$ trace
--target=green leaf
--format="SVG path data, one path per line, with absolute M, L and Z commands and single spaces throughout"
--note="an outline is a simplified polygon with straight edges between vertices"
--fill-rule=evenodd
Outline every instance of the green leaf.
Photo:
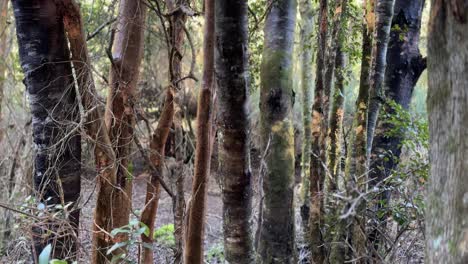
M 49 243 L 42 251 L 40 254 L 38 259 L 39 263 L 40 264 L 49 264 L 50 254 L 51 256 L 52 247 Z
M 49 264 L 68 264 L 68 262 L 64 260 L 54 259 L 52 260 L 51 260 Z
M 115 244 L 111 247 L 111 248 L 107 250 L 106 254 L 108 255 L 110 254 L 117 249 L 123 247 L 127 245 L 127 242 L 119 242 Z

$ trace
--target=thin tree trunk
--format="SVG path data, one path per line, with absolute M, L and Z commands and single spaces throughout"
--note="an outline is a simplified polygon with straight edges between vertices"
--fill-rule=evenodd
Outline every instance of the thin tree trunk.
M 333 192 L 337 190 L 337 186 L 339 170 L 340 144 L 343 116 L 344 112 L 343 108 L 344 100 L 344 79 L 345 55 L 342 49 L 346 37 L 344 33 L 347 28 L 348 28 L 345 16 L 347 11 L 348 1 L 346 0 L 337 1 L 336 11 L 338 9 L 340 13 L 335 14 L 337 17 L 334 22 L 332 41 L 334 43 L 330 52 L 329 59 L 333 59 L 333 72 L 327 77 L 332 78 L 335 76 L 335 88 L 333 93 L 331 115 L 328 121 L 328 136 L 329 142 L 328 155 L 328 166 L 330 174 L 330 179 L 328 187 L 329 191 Z
M 322 226 L 323 228 L 323 187 L 326 171 L 324 167 L 324 160 L 322 159 L 325 155 L 324 143 L 325 137 L 324 125 L 325 121 L 324 112 L 324 101 L 326 96 L 325 91 L 325 70 L 328 27 L 328 0 L 320 0 L 319 15 L 319 23 L 318 44 L 317 57 L 316 76 L 314 101 L 312 107 L 312 120 L 311 124 L 312 128 L 311 162 L 310 169 L 310 194 L 311 198 L 310 207 L 309 231 L 310 247 L 313 261 L 320 264 L 325 261 L 325 251 L 323 245 Z
M 133 139 L 133 129 L 135 121 L 134 106 L 136 98 L 139 69 L 143 54 L 143 46 L 144 24 L 146 16 L 146 7 L 141 1 L 120 0 L 119 15 L 117 21 L 112 53 L 112 63 L 110 77 L 110 89 L 108 94 L 105 121 L 118 163 L 112 166 L 117 166 L 117 172 L 115 184 L 107 180 L 104 174 L 99 175 L 99 179 L 95 212 L 93 242 L 93 263 L 104 263 L 112 258 L 112 256 L 105 253 L 114 243 L 126 240 L 126 236 L 120 235 L 112 239 L 107 234 L 114 229 L 128 224 L 131 206 L 132 186 L 132 179 L 127 170 Z M 124 249 L 113 251 L 113 254 L 120 254 Z
M 266 151 L 265 162 L 266 166 L 263 177 L 263 218 L 261 224 L 257 263 L 295 263 L 294 218 L 294 137 L 292 119 L 293 98 L 292 75 L 292 59 L 296 11 L 296 2 L 292 0 L 280 0 L 272 3 L 271 8 L 266 17 L 264 33 L 264 46 L 261 70 L 260 115 L 262 142 L 262 149 Z
M 457 264 L 468 263 L 468 223 L 467 219 L 468 211 L 468 113 L 468 21 L 467 2 L 462 0 L 448 1 L 433 1 L 431 3 L 431 17 L 428 42 L 428 67 L 429 85 L 427 103 L 429 118 L 430 146 L 430 155 L 431 165 L 426 204 L 426 263 L 448 263 Z
M 314 19 L 315 13 L 312 7 L 312 3 L 308 0 L 301 0 L 299 3 L 299 7 L 301 18 L 300 46 L 301 48 L 301 86 L 303 97 L 302 103 L 303 111 L 303 124 L 304 130 L 302 156 L 302 172 L 301 201 L 301 215 L 305 230 L 308 230 L 308 224 L 310 209 L 309 202 L 310 204 L 310 167 L 311 131 L 311 112 L 313 81 L 313 71 L 312 67 L 313 59 L 313 51 L 309 41 L 311 41 L 314 29 Z
M 400 105 L 405 109 L 409 108 L 414 88 L 421 74 L 426 67 L 426 61 L 421 55 L 419 51 L 419 40 L 421 25 L 422 12 L 425 0 L 396 0 L 394 8 L 394 13 L 387 55 L 387 67 L 385 72 L 384 87 L 385 100 L 383 106 L 383 112 L 389 114 L 395 113 L 388 103 L 392 101 Z M 397 165 L 401 150 L 401 143 L 403 139 L 403 135 L 398 136 L 388 135 L 388 131 L 393 128 L 386 121 L 379 120 L 375 132 L 374 139 L 370 159 L 370 165 L 369 174 L 370 180 L 369 184 L 371 188 L 385 179 L 391 174 Z M 369 241 L 377 253 L 380 245 L 380 235 L 378 230 L 385 230 L 387 215 L 377 221 L 378 228 L 375 228 L 369 236 Z M 383 184 L 383 192 L 374 198 L 375 208 L 371 211 L 386 210 L 390 197 L 390 193 Z
M 357 187 L 359 181 L 361 181 L 366 171 L 366 141 L 367 113 L 370 83 L 369 77 L 371 61 L 372 45 L 372 36 L 375 23 L 374 4 L 374 0 L 368 0 L 364 2 L 365 18 L 363 28 L 363 35 L 360 82 L 358 96 L 356 103 L 356 111 L 353 120 L 352 128 L 348 145 L 347 155 L 345 169 L 345 184 L 347 194 L 356 197 L 360 196 Z M 353 227 L 358 231 L 349 231 L 349 225 L 353 222 L 348 219 L 342 219 L 338 222 L 333 240 L 333 244 L 330 255 L 330 262 L 334 264 L 337 263 L 343 263 L 347 257 L 349 250 L 347 243 L 348 238 L 351 233 L 357 234 L 356 239 L 362 241 L 362 237 L 361 226 L 365 223 L 358 221 L 363 219 L 355 219 Z M 347 210 L 350 205 L 345 205 L 343 209 Z M 364 262 L 364 259 L 359 260 Z
M 35 223 L 33 227 L 33 248 L 35 260 L 47 244 L 52 244 L 54 257 L 62 259 L 76 259 L 76 240 L 78 235 L 79 211 L 74 203 L 80 196 L 81 148 L 81 139 L 76 126 L 79 121 L 79 114 L 68 50 L 61 15 L 54 2 L 49 0 L 24 1 L 12 0 L 15 17 L 21 65 L 25 75 L 24 81 L 28 93 L 33 125 L 33 137 L 36 150 L 34 161 L 34 180 L 35 194 L 41 202 L 51 205 L 72 203 L 68 219 L 70 227 L 62 221 L 58 220 L 39 223 Z M 61 233 L 58 238 L 54 234 L 59 228 Z
M 218 91 L 219 159 L 219 171 L 223 184 L 223 213 L 224 249 L 226 261 L 230 263 L 253 263 L 254 259 L 252 239 L 251 218 L 251 178 L 249 133 L 250 129 L 249 114 L 248 56 L 247 45 L 248 36 L 247 11 L 247 1 L 240 1 L 218 0 L 216 6 L 216 75 Z
M 159 175 L 162 175 L 165 155 L 165 147 L 173 121 L 175 112 L 175 91 L 181 90 L 181 66 L 182 55 L 181 51 L 184 43 L 184 29 L 187 16 L 179 7 L 185 4 L 185 0 L 180 1 L 167 1 L 169 10 L 178 10 L 172 14 L 170 21 L 170 57 L 170 67 L 172 68 L 169 72 L 169 77 L 171 84 L 166 91 L 166 97 L 163 110 L 158 121 L 158 126 L 152 137 L 150 147 L 152 151 L 151 160 L 155 168 L 159 171 Z M 152 235 L 154 231 L 154 227 L 158 206 L 160 191 L 160 185 L 159 181 L 156 177 L 152 177 L 150 181 L 147 185 L 146 205 L 142 215 L 141 221 L 149 227 L 150 231 L 150 236 L 142 235 L 142 240 L 147 243 L 153 243 Z M 143 250 L 143 263 L 153 263 L 153 249 L 145 247 Z M 183 234 L 177 234 L 178 251 L 182 250 L 181 238 Z M 175 261 L 179 261 L 179 257 L 177 257 Z M 176 194 L 183 195 L 183 192 Z M 174 198 L 178 200 L 179 196 Z
M 374 40 L 372 54 L 372 61 L 370 77 L 369 106 L 368 112 L 367 135 L 367 151 L 369 154 L 371 149 L 380 106 L 384 97 L 384 80 L 387 57 L 387 50 L 389 41 L 391 25 L 395 0 L 376 0 L 376 7 L 375 11 L 376 15 L 376 21 L 374 35 Z
M 9 34 L 8 29 L 7 19 L 8 15 L 7 13 L 8 9 L 8 0 L 0 0 L 0 123 L 3 119 L 2 114 L 2 106 L 4 94 L 4 86 L 6 78 L 5 74 L 6 70 L 7 44 L 7 39 Z M 0 128 L 0 142 L 2 141 L 4 133 L 3 128 Z M 0 242 L 1 244 L 1 239 Z
M 365 156 L 359 156 L 359 159 L 365 158 L 359 162 L 364 162 L 364 166 L 359 166 L 354 177 L 357 183 L 356 187 L 356 193 L 354 196 L 357 200 L 355 223 L 353 227 L 352 243 L 354 250 L 355 258 L 358 258 L 358 263 L 365 263 L 367 255 L 366 240 L 367 240 L 366 229 L 366 221 L 365 216 L 366 204 L 364 199 L 357 198 L 367 191 L 368 169 L 368 164 L 374 131 L 378 113 L 382 99 L 383 85 L 384 76 L 386 64 L 386 56 L 393 11 L 394 0 L 377 0 L 375 12 L 376 16 L 373 45 L 372 50 L 372 60 L 370 74 L 369 100 L 367 114 L 367 131 L 366 142 L 363 142 L 366 149 Z
M 212 132 L 212 119 L 211 115 L 212 109 L 212 101 L 214 86 L 214 56 L 215 34 L 215 0 L 205 0 L 205 15 L 204 36 L 203 49 L 204 53 L 203 58 L 203 80 L 202 86 L 199 91 L 197 114 L 196 146 L 194 175 L 192 189 L 192 195 L 188 215 L 186 241 L 184 252 L 185 263 L 199 264 L 203 263 L 203 246 L 205 221 L 207 182 L 210 171 Z

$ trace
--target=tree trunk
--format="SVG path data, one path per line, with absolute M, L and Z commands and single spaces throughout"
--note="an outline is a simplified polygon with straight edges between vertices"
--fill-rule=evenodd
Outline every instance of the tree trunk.
M 364 2 L 365 18 L 365 22 L 363 26 L 363 35 L 360 82 L 358 96 L 356 102 L 356 112 L 354 116 L 347 153 L 345 172 L 345 182 L 347 195 L 357 198 L 359 194 L 358 184 L 363 181 L 364 175 L 366 172 L 366 141 L 367 113 L 370 83 L 369 76 L 371 62 L 372 42 L 372 34 L 374 30 L 375 17 L 374 10 L 374 0 L 368 0 Z M 338 222 L 333 239 L 333 244 L 330 255 L 330 259 L 331 263 L 343 263 L 346 258 L 349 251 L 347 244 L 348 234 L 354 233 L 353 238 L 358 241 L 352 241 L 358 244 L 357 249 L 353 243 L 352 246 L 356 249 L 365 250 L 365 234 L 363 233 L 364 219 L 360 218 L 356 218 L 352 226 L 355 230 L 349 231 L 348 225 L 353 222 L 348 219 L 342 219 Z M 345 211 L 349 209 L 349 204 L 344 206 Z M 359 259 L 361 264 L 366 259 Z
M 169 78 L 171 85 L 166 90 L 166 97 L 163 109 L 158 121 L 158 126 L 152 137 L 150 147 L 152 151 L 151 160 L 154 166 L 162 176 L 165 154 L 165 147 L 173 121 L 175 112 L 175 91 L 181 90 L 181 70 L 182 52 L 185 34 L 184 29 L 187 16 L 185 12 L 178 8 L 182 5 L 186 4 L 184 0 L 177 1 L 167 1 L 168 10 L 178 10 L 171 14 L 169 31 L 170 39 L 170 65 Z M 149 227 L 150 231 L 150 236 L 142 235 L 142 240 L 147 243 L 153 243 L 152 235 L 154 231 L 154 227 L 158 206 L 160 191 L 160 185 L 159 180 L 153 176 L 147 185 L 146 204 L 141 221 Z M 143 250 L 143 263 L 153 263 L 153 249 L 145 247 Z M 176 241 L 177 245 L 178 253 L 182 250 L 182 230 L 175 230 L 178 232 Z M 179 195 L 185 195 L 183 193 L 177 193 L 173 199 L 179 200 Z M 180 262 L 180 254 L 176 253 L 176 262 Z
M 207 182 L 210 171 L 212 132 L 212 101 L 214 85 L 214 56 L 215 34 L 215 0 L 205 0 L 205 19 L 203 49 L 203 80 L 202 86 L 199 91 L 197 114 L 196 146 L 194 175 L 192 189 L 192 196 L 189 208 L 187 225 L 186 244 L 184 255 L 185 263 L 199 264 L 203 263 L 203 246 L 205 222 L 206 200 Z
M 387 55 L 387 65 L 385 73 L 384 86 L 384 92 L 385 100 L 382 106 L 383 113 L 394 114 L 393 109 L 388 105 L 389 101 L 393 101 L 400 105 L 405 109 L 409 108 L 414 88 L 421 74 L 426 67 L 426 60 L 423 59 L 419 51 L 419 40 L 421 25 L 422 12 L 425 0 L 396 0 L 394 8 L 394 13 Z M 369 184 L 371 188 L 378 183 L 381 185 L 383 180 L 390 176 L 397 165 L 401 151 L 401 143 L 403 139 L 403 135 L 397 136 L 389 136 L 388 131 L 393 128 L 386 122 L 379 120 L 375 132 L 370 159 L 370 165 L 369 174 L 370 180 Z M 380 242 L 380 235 L 378 230 L 385 230 L 387 216 L 385 216 L 377 222 L 378 228 L 374 229 L 370 235 L 369 239 L 371 244 L 377 253 Z M 382 205 L 382 200 L 387 206 L 390 198 L 390 193 L 383 184 L 383 191 L 374 198 L 376 207 L 372 211 L 383 210 L 387 210 L 385 205 Z
M 253 251 L 251 221 L 251 178 L 249 133 L 250 129 L 249 114 L 248 56 L 247 45 L 248 36 L 247 11 L 247 1 L 236 1 L 218 0 L 216 6 L 216 75 L 218 91 L 219 159 L 219 171 L 223 184 L 223 213 L 224 249 L 226 261 L 230 263 L 253 263 L 254 257 Z
M 2 106 L 4 94 L 4 85 L 6 78 L 5 73 L 6 69 L 7 47 L 7 39 L 9 34 L 8 29 L 7 19 L 8 15 L 7 13 L 8 9 L 8 0 L 0 0 L 0 122 L 3 120 L 2 115 Z M 4 132 L 2 127 L 0 130 L 0 142 L 2 141 Z M 1 239 L 0 242 L 1 245 Z
M 34 224 L 33 229 L 33 237 L 35 261 L 45 246 L 49 244 L 53 245 L 53 256 L 62 259 L 76 259 L 76 239 L 78 235 L 79 211 L 74 203 L 80 196 L 81 148 L 81 139 L 76 125 L 79 121 L 79 115 L 68 50 L 61 15 L 54 2 L 50 0 L 20 1 L 12 1 L 16 23 L 21 66 L 25 74 L 24 82 L 28 93 L 33 125 L 33 137 L 36 151 L 34 159 L 34 182 L 35 194 L 40 202 L 50 205 L 57 204 L 63 205 L 72 203 L 68 216 L 68 224 L 58 219 Z M 60 229 L 61 237 L 54 237 L 55 231 Z
M 302 168 L 301 203 L 301 215 L 305 230 L 308 230 L 308 224 L 310 208 L 309 204 L 310 200 L 309 189 L 310 191 L 310 165 L 311 133 L 311 98 L 313 86 L 313 71 L 312 67 L 313 59 L 313 52 L 309 41 L 312 39 L 314 27 L 314 17 L 315 13 L 312 7 L 312 3 L 307 0 L 301 0 L 299 3 L 299 7 L 301 18 L 300 45 L 301 49 L 301 86 L 303 97 L 302 103 L 303 111 L 303 125 L 304 129 L 303 133 Z
M 325 89 L 325 71 L 327 38 L 328 26 L 328 0 L 320 0 L 319 17 L 319 22 L 318 45 L 317 56 L 316 77 L 314 101 L 312 107 L 312 120 L 311 124 L 312 136 L 311 154 L 310 177 L 310 192 L 311 200 L 310 204 L 309 235 L 311 252 L 313 261 L 320 264 L 324 262 L 325 258 L 325 252 L 323 246 L 322 228 L 323 224 L 323 187 L 325 176 L 324 160 L 322 159 L 325 155 L 324 143 L 326 131 L 324 131 L 325 127 L 324 111 Z
M 296 4 L 294 0 L 280 0 L 272 3 L 265 22 L 264 35 L 265 33 L 261 73 L 260 110 L 261 114 L 260 118 L 262 141 L 262 148 L 266 153 L 265 160 L 266 166 L 263 177 L 263 218 L 260 228 L 260 237 L 257 263 L 295 263 L 294 224 L 294 137 L 292 119 L 293 96 L 292 77 L 292 58 L 296 11 Z
M 387 50 L 389 41 L 391 25 L 395 0 L 376 0 L 376 21 L 374 35 L 374 40 L 372 52 L 372 61 L 370 77 L 369 104 L 367 130 L 367 146 L 368 158 L 373 143 L 374 131 L 376 126 L 379 110 L 384 97 L 384 77 L 386 68 L 387 54 Z
M 115 243 L 124 241 L 128 238 L 123 235 L 111 238 L 106 234 L 117 228 L 128 224 L 131 206 L 132 186 L 132 180 L 127 169 L 133 140 L 133 129 L 135 121 L 134 106 L 136 98 L 139 75 L 139 67 L 143 56 L 144 24 L 146 16 L 146 7 L 141 1 L 120 0 L 119 15 L 117 21 L 112 53 L 112 63 L 110 77 L 110 89 L 108 94 L 105 121 L 118 163 L 114 165 L 117 169 L 116 181 L 114 185 L 106 179 L 105 175 L 101 174 L 99 179 L 95 212 L 95 224 L 93 238 L 93 263 L 104 263 L 113 257 L 106 254 L 107 249 Z M 112 253 L 117 255 L 123 251 L 117 250 Z
M 468 21 L 467 2 L 462 0 L 448 1 L 433 1 L 431 3 L 431 17 L 428 44 L 428 67 L 429 85 L 427 103 L 429 118 L 431 171 L 427 192 L 426 227 L 426 262 L 430 264 L 437 263 L 450 263 L 457 264 L 468 263 L 468 140 L 468 88 L 468 33 Z

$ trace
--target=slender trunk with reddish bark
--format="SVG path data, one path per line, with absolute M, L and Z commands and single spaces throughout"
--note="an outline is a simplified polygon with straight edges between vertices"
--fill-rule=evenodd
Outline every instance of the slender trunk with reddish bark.
M 211 110 L 212 112 L 212 98 L 214 86 L 214 56 L 215 34 L 215 0 L 205 0 L 205 15 L 204 36 L 203 49 L 204 53 L 203 58 L 203 76 L 202 85 L 199 91 L 197 114 L 196 146 L 194 175 L 192 189 L 192 195 L 188 213 L 186 239 L 186 243 L 184 251 L 184 257 L 185 263 L 203 264 L 203 247 L 205 220 L 207 182 L 210 170 L 211 153 L 212 129 Z
M 135 112 L 134 108 L 137 92 L 137 86 L 143 51 L 144 24 L 146 16 L 146 5 L 140 1 L 120 0 L 119 12 L 112 52 L 112 64 L 110 76 L 110 87 L 108 95 L 105 118 L 106 124 L 118 164 L 115 164 L 117 171 L 115 184 L 107 180 L 104 174 L 100 174 L 98 180 L 97 202 L 95 212 L 93 242 L 93 263 L 104 263 L 113 257 L 105 253 L 114 243 L 123 241 L 128 238 L 124 235 L 120 235 L 112 239 L 108 234 L 114 229 L 128 224 L 131 206 L 132 186 L 132 180 L 127 169 L 133 140 L 133 129 L 135 121 Z M 122 250 L 117 250 L 112 253 L 121 254 Z

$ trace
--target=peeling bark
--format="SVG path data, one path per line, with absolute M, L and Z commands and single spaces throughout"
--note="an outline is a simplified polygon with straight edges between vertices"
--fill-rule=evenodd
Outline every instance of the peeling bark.
M 120 0 L 119 15 L 116 24 L 115 39 L 113 43 L 112 58 L 112 64 L 110 76 L 110 87 L 108 95 L 105 117 L 106 126 L 109 131 L 109 136 L 115 153 L 117 164 L 117 172 L 115 185 L 109 182 L 103 174 L 99 175 L 98 181 L 97 200 L 95 211 L 93 242 L 94 249 L 92 259 L 93 263 L 104 263 L 111 260 L 112 256 L 106 254 L 107 249 L 115 243 L 126 240 L 127 236 L 119 235 L 113 239 L 106 235 L 114 229 L 128 224 L 131 206 L 132 186 L 132 179 L 127 170 L 133 139 L 133 129 L 135 121 L 134 106 L 136 98 L 139 75 L 139 68 L 143 54 L 143 46 L 144 24 L 146 16 L 146 7 L 141 1 Z M 113 252 L 113 254 L 119 254 L 126 249 L 122 248 Z
M 309 236 L 312 258 L 315 263 L 323 263 L 325 260 L 325 251 L 323 245 L 323 237 L 322 233 L 323 223 L 323 188 L 326 171 L 324 167 L 325 149 L 325 145 L 324 141 L 326 137 L 325 124 L 325 106 L 324 102 L 326 99 L 325 83 L 326 53 L 328 26 L 328 0 L 320 0 L 319 5 L 319 23 L 318 44 L 316 68 L 316 77 L 314 97 L 314 101 L 312 107 L 312 120 L 311 124 L 312 136 L 311 154 L 310 177 L 310 196 L 311 200 L 310 205 Z

